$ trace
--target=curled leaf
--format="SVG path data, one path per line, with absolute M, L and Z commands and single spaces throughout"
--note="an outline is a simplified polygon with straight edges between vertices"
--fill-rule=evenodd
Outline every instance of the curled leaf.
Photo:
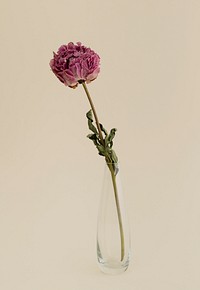
M 102 124 L 100 124 L 100 128 L 101 130 L 105 135 L 106 137 L 108 134 L 108 133 L 106 129 L 104 128 Z
M 108 137 L 108 143 L 110 143 L 113 139 L 115 136 L 115 134 L 117 130 L 118 129 L 114 128 L 113 129 L 112 128 Z
M 86 115 L 88 119 L 88 126 L 90 130 L 96 134 L 98 134 L 97 130 L 93 124 L 93 120 L 92 111 L 93 110 L 88 111 Z
M 99 134 L 96 128 L 93 123 L 93 119 L 92 110 L 91 110 L 86 114 L 88 121 L 88 126 L 89 128 L 93 133 L 86 136 L 91 140 L 92 140 L 98 151 L 99 155 L 104 156 L 106 160 L 106 162 L 115 164 L 116 162 L 117 164 L 118 160 L 117 156 L 115 152 L 112 148 L 113 144 L 113 140 L 115 136 L 116 130 L 116 128 L 111 129 L 109 135 L 106 129 L 104 128 L 102 124 L 99 124 L 101 130 L 104 134 L 105 135 L 103 144 L 102 145 L 102 140 L 100 140 Z

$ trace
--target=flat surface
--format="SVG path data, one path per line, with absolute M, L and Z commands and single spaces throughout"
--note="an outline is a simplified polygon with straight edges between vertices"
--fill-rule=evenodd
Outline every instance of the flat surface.
M 200 21 L 200 1 L 183 0 L 163 1 L 155 0 L 95 1 L 61 1 L 30 1 L 20 0 L 12 2 L 1 0 L 0 5 L 1 64 L 0 69 L 1 94 L 0 101 L 0 290 L 133 290 L 200 290 L 199 270 L 200 266 L 200 213 L 199 209 L 200 199 L 200 97 L 200 39 L 199 35 Z M 74 90 L 64 87 L 50 71 L 49 60 L 60 45 L 71 41 L 80 41 L 95 50 L 101 57 L 101 72 L 98 78 L 88 86 L 94 101 L 100 120 L 107 129 L 118 127 L 114 147 L 120 159 L 122 176 L 132 235 L 132 261 L 127 272 L 118 276 L 108 276 L 100 273 L 96 264 L 96 222 L 104 165 L 103 159 L 98 156 L 92 143 L 85 137 L 88 133 L 87 123 L 85 115 L 90 108 L 81 86 Z

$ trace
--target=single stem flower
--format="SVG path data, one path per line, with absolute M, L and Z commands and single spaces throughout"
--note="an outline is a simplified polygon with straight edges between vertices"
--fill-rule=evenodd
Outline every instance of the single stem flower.
M 119 226 L 121 246 L 121 261 L 123 260 L 125 253 L 124 233 L 123 228 L 122 219 L 117 188 L 116 181 L 116 176 L 119 170 L 117 165 L 118 159 L 115 152 L 112 147 L 113 147 L 113 139 L 116 132 L 115 128 L 111 129 L 109 133 L 107 131 L 99 121 L 92 99 L 87 88 L 86 84 L 96 79 L 100 71 L 100 58 L 97 53 L 90 49 L 82 45 L 81 42 L 77 42 L 77 45 L 71 42 L 66 45 L 62 45 L 54 55 L 50 62 L 50 66 L 53 72 L 60 81 L 66 86 L 72 88 L 76 88 L 81 83 L 83 87 L 86 94 L 91 107 L 91 110 L 86 114 L 88 121 L 88 125 L 92 133 L 87 136 L 90 140 L 92 140 L 98 151 L 99 155 L 103 156 L 108 166 L 111 173 L 112 180 L 114 193 Z M 96 127 L 94 126 L 93 121 L 93 116 L 94 116 Z

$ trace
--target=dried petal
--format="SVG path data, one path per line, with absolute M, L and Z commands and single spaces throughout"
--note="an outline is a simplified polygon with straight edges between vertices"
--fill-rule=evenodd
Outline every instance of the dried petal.
M 100 57 L 91 49 L 84 46 L 79 42 L 75 43 L 71 42 L 66 45 L 63 45 L 59 48 L 57 53 L 54 52 L 53 58 L 50 62 L 50 66 L 53 72 L 61 82 L 70 87 L 74 88 L 80 83 L 84 81 L 88 83 L 96 79 L 100 71 Z

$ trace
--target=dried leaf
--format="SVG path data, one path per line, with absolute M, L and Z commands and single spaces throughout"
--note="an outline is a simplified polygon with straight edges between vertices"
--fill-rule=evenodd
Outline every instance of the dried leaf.
M 91 109 L 86 115 L 88 119 L 88 126 L 90 130 L 96 134 L 98 134 L 97 130 L 93 124 L 93 120 L 92 111 Z

